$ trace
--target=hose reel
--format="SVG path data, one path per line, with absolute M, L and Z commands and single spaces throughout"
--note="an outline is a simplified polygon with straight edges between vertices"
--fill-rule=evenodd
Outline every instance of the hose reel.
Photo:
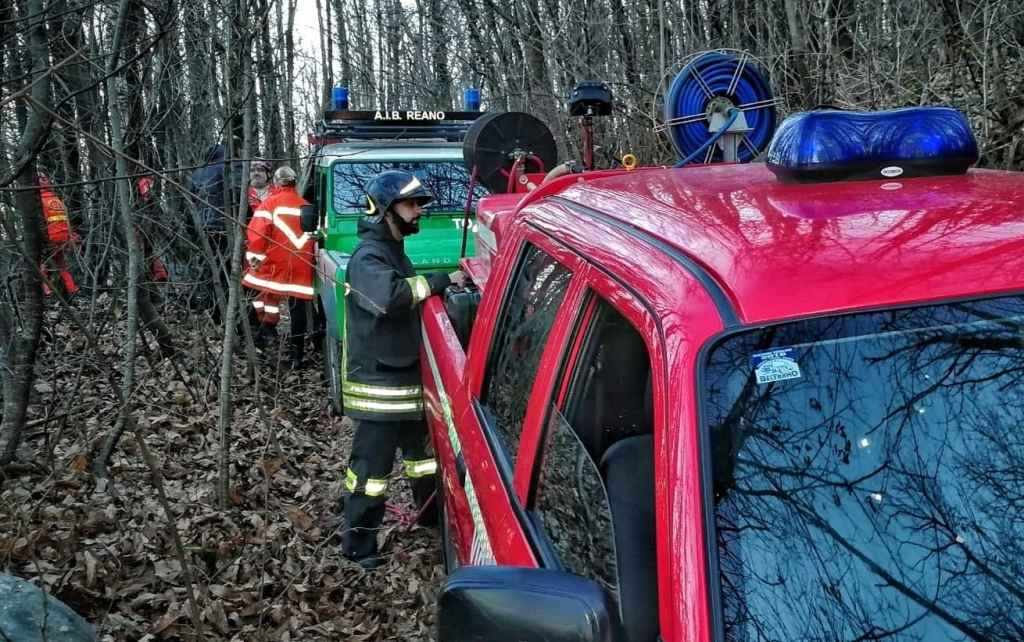
M 776 102 L 770 84 L 754 58 L 745 52 L 719 50 L 699 53 L 692 57 L 674 78 L 664 96 L 663 122 L 655 131 L 665 131 L 681 160 L 679 165 L 695 162 L 709 163 L 717 161 L 748 162 L 759 156 L 769 144 L 777 123 Z
M 557 147 L 554 136 L 545 124 L 535 116 L 522 112 L 487 113 L 475 121 L 468 131 L 463 144 L 463 155 L 466 165 L 474 172 L 475 180 L 483 184 L 493 193 L 512 192 L 521 171 L 546 172 L 557 164 Z

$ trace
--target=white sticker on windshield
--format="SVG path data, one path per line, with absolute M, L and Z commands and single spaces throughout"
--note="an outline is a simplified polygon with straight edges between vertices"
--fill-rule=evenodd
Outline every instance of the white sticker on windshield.
M 751 363 L 754 369 L 757 384 L 762 384 L 798 378 L 802 376 L 799 366 L 796 360 L 794 349 L 780 349 L 756 354 L 751 357 Z

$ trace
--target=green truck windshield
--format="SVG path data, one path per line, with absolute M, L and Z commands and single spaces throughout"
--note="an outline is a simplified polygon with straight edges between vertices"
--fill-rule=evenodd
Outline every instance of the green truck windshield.
M 404 170 L 414 173 L 427 187 L 437 199 L 425 209 L 437 211 L 460 212 L 465 208 L 470 181 L 470 175 L 463 163 L 454 161 L 408 162 L 387 161 L 370 163 L 352 163 L 338 162 L 333 165 L 333 210 L 340 214 L 363 214 L 367 205 L 363 185 L 376 175 L 387 170 Z M 474 189 L 474 202 L 487 194 L 486 189 L 478 184 Z
M 703 377 L 703 417 L 707 427 L 714 526 L 718 558 L 716 602 L 720 602 L 726 640 L 1024 640 L 1024 297 L 1006 297 L 990 300 L 809 320 L 727 336 L 710 352 Z

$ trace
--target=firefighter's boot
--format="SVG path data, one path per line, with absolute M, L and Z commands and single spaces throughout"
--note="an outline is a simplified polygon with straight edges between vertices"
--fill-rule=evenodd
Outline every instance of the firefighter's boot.
M 60 277 L 66 292 L 68 296 L 73 296 L 79 292 L 79 288 L 75 282 L 71 273 L 67 270 L 60 270 Z
M 254 337 L 254 343 L 256 348 L 263 352 L 274 349 L 276 345 L 277 333 L 276 326 L 268 324 L 260 323 Z
M 290 369 L 297 370 L 304 368 L 306 364 L 304 360 L 305 336 L 301 335 L 289 337 L 289 349 Z
M 46 269 L 41 267 L 40 269 L 41 285 L 44 296 L 49 297 L 53 294 L 52 290 L 49 286 L 47 282 L 48 275 Z

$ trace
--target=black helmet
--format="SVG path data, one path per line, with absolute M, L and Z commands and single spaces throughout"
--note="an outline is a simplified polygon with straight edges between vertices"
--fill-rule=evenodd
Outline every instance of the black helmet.
M 423 207 L 434 200 L 433 196 L 413 173 L 400 170 L 389 170 L 379 174 L 366 184 L 365 189 L 369 203 L 368 215 L 376 215 L 385 213 L 394 203 L 404 200 L 414 199 Z

